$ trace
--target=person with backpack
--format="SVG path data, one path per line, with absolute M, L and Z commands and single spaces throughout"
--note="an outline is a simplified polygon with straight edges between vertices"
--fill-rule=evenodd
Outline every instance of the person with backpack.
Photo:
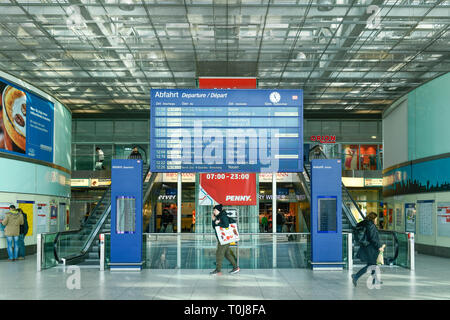
M 212 222 L 212 226 L 218 242 L 216 253 L 216 269 L 209 273 L 212 275 L 220 275 L 222 274 L 221 270 L 223 258 L 225 257 L 232 264 L 233 268 L 230 272 L 232 274 L 237 273 L 241 270 L 237 265 L 236 260 L 230 248 L 230 244 L 221 245 L 218 237 L 215 231 L 215 227 L 219 226 L 223 228 L 228 228 L 230 223 L 234 222 L 231 221 L 227 214 L 223 209 L 222 205 L 219 204 L 213 207 Z
M 378 231 L 376 225 L 376 221 L 378 217 L 376 213 L 370 212 L 363 221 L 359 222 L 355 228 L 353 233 L 355 237 L 356 242 L 358 242 L 360 247 L 357 253 L 357 257 L 368 264 L 360 270 L 355 274 L 352 274 L 352 282 L 356 288 L 358 279 L 364 274 L 366 273 L 370 266 L 377 266 L 377 261 L 378 255 L 384 251 L 384 246 L 381 244 Z M 372 270 L 372 275 L 375 275 L 375 270 Z M 372 280 L 375 282 L 375 279 Z
M 21 226 L 20 224 L 19 244 L 18 260 L 24 260 L 25 258 L 25 244 L 24 240 L 29 228 L 27 220 L 27 215 L 19 208 L 18 210 L 21 215 L 22 213 L 24 222 Z

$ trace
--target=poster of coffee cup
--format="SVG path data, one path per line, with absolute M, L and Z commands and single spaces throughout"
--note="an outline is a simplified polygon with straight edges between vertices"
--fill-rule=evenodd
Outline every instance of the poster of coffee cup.
M 24 155 L 28 157 L 49 162 L 53 162 L 53 131 L 54 104 L 17 86 L 14 85 L 5 80 L 0 78 L 0 151 Z
M 26 99 L 26 93 L 16 88 L 1 82 L 0 81 L 1 103 L 2 110 L 1 115 L 1 132 L 3 144 L 0 147 L 6 150 L 13 151 L 20 153 L 26 153 L 26 116 L 27 112 Z

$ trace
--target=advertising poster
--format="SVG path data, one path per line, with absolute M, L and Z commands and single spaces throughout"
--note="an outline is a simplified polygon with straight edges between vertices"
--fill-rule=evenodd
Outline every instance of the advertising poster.
M 1 98 L 0 111 L 0 151 L 26 156 L 31 158 L 49 162 L 53 162 L 53 148 L 54 104 L 48 101 L 13 85 L 7 81 L 0 78 L 0 92 Z
M 256 205 L 256 174 L 242 173 L 237 174 L 225 173 L 206 173 L 204 174 L 200 174 L 199 199 L 199 205 L 214 205 L 215 203 L 219 203 L 223 205 Z
M 4 228 L 5 228 L 1 222 L 2 222 L 5 217 L 6 214 L 9 210 L 9 206 L 13 203 L 5 202 L 0 202 L 0 238 L 4 238 L 5 237 L 4 232 Z
M 433 210 L 434 200 L 421 200 L 417 202 L 417 206 L 419 225 L 419 232 L 421 235 L 432 236 L 433 234 L 433 224 L 432 220 L 433 214 Z
M 409 232 L 414 233 L 416 232 L 416 204 L 414 203 L 406 203 L 405 206 L 405 232 Z
M 396 228 L 401 227 L 403 222 L 402 223 L 402 219 L 401 208 L 397 208 L 395 209 L 396 217 Z
M 49 205 L 45 203 L 38 203 L 37 206 L 37 226 L 36 224 L 37 233 L 43 233 L 48 232 L 48 225 L 49 209 Z
M 58 210 L 56 202 L 52 201 L 50 204 L 50 225 L 52 226 L 57 225 L 58 214 Z
M 69 230 L 70 216 L 70 212 L 69 207 L 70 206 L 66 205 L 65 214 L 66 212 L 65 223 L 65 229 L 68 230 Z
M 440 202 L 438 203 L 437 204 L 437 230 L 438 236 L 443 237 L 450 237 L 450 202 Z
M 18 200 L 17 203 L 18 203 L 18 207 L 25 213 L 27 217 L 28 227 L 28 231 L 26 235 L 27 236 L 32 236 L 33 234 L 33 221 L 34 201 L 26 201 Z

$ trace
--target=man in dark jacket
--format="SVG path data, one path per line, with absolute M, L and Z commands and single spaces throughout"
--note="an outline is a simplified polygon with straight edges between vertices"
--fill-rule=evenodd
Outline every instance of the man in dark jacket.
M 230 244 L 221 245 L 216 232 L 216 236 L 218 243 L 216 253 L 216 269 L 209 274 L 214 275 L 222 275 L 221 270 L 223 258 L 226 257 L 228 261 L 232 264 L 233 268 L 230 272 L 231 274 L 238 273 L 240 269 L 237 265 L 235 258 L 230 248 Z M 212 221 L 212 226 L 215 233 L 215 227 L 219 226 L 223 228 L 228 228 L 230 222 L 229 218 L 224 210 L 223 211 L 222 205 L 218 204 L 213 208 Z
M 166 206 L 163 210 L 161 218 L 161 227 L 160 232 L 162 233 L 166 232 L 167 233 L 172 233 L 173 231 L 173 216 Z
M 137 146 L 134 146 L 132 151 L 128 157 L 128 159 L 137 159 L 141 160 L 142 158 L 142 156 L 138 150 Z
M 27 220 L 27 215 L 21 210 L 23 209 L 18 209 L 19 213 L 20 213 L 23 215 L 24 223 L 20 226 L 19 243 L 18 260 L 22 260 L 25 259 L 25 245 L 24 241 L 25 237 L 28 232 L 28 228 L 29 228 Z
M 371 212 L 367 215 L 365 220 L 360 223 L 364 225 L 367 239 L 369 243 L 367 246 L 360 245 L 357 255 L 358 258 L 367 263 L 367 265 L 360 270 L 355 274 L 352 275 L 352 280 L 355 287 L 356 287 L 358 279 L 364 274 L 365 274 L 370 266 L 376 266 L 379 253 L 384 251 L 384 248 L 381 243 L 379 238 L 379 234 L 376 225 L 377 213 Z M 375 272 L 375 270 L 372 270 L 372 276 Z M 375 282 L 375 279 L 372 280 Z

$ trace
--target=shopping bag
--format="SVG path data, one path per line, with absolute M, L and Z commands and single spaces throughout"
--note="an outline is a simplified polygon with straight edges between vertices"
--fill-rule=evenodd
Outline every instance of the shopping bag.
M 236 223 L 231 223 L 228 228 L 223 228 L 219 226 L 215 226 L 216 233 L 218 237 L 219 241 L 221 245 L 227 244 L 240 241 L 239 240 L 239 234 L 238 230 L 237 225 Z
M 384 243 L 382 247 L 383 251 L 380 251 L 376 261 L 377 263 L 377 265 L 383 265 L 384 263 L 384 253 L 385 245 Z
M 383 252 L 380 252 L 377 258 L 377 265 L 383 265 L 384 263 L 384 256 Z

